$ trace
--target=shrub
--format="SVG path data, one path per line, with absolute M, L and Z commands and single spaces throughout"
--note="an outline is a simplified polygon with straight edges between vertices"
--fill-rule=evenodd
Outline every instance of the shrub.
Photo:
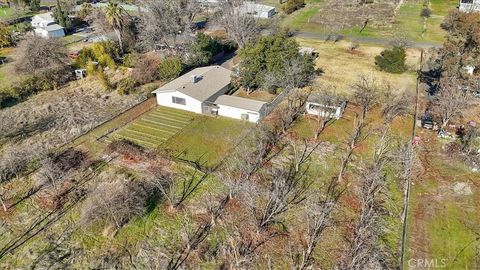
M 289 0 L 282 6 L 282 10 L 287 14 L 290 14 L 299 9 L 303 8 L 305 5 L 305 1 L 303 0 Z
M 375 63 L 381 70 L 392 73 L 400 73 L 404 72 L 408 69 L 405 64 L 406 58 L 406 53 L 404 47 L 395 47 L 392 49 L 388 49 L 384 50 L 381 54 L 375 57 Z
M 138 82 L 132 78 L 126 78 L 122 80 L 121 80 L 117 88 L 117 92 L 121 95 L 127 95 L 135 92 L 137 85 L 138 87 Z
M 179 57 L 169 57 L 164 60 L 160 63 L 158 67 L 159 79 L 166 81 L 172 80 L 176 78 L 180 75 L 183 70 L 183 68 L 181 60 Z
M 126 55 L 125 56 L 123 59 L 123 66 L 130 68 L 132 68 L 134 67 L 136 63 L 137 55 L 134 53 L 130 53 Z
M 13 45 L 14 45 L 15 41 L 13 37 L 12 31 L 9 26 L 3 23 L 0 23 L 0 48 L 9 47 Z
M 86 200 L 81 211 L 80 220 L 82 224 L 90 224 L 97 221 L 104 222 L 108 222 L 114 224 L 117 229 L 125 224 L 134 217 L 140 215 L 145 212 L 145 206 L 152 192 L 145 188 L 144 184 L 141 180 L 135 181 L 124 176 L 122 177 L 118 175 L 106 174 L 89 195 Z
M 420 15 L 421 17 L 428 18 L 430 17 L 432 13 L 431 9 L 427 8 L 423 8 Z
M 89 62 L 92 61 L 98 62 L 98 64 L 104 67 L 108 67 L 111 69 L 116 69 L 116 64 L 115 59 L 119 59 L 119 53 L 118 48 L 115 43 L 108 41 L 104 42 L 100 42 L 96 43 L 90 48 L 85 48 L 81 50 L 75 62 L 75 66 L 78 68 L 86 67 Z
M 160 64 L 160 60 L 158 56 L 151 54 L 142 54 L 137 56 L 132 74 L 133 79 L 140 84 L 144 84 L 156 80 L 158 77 L 158 65 Z

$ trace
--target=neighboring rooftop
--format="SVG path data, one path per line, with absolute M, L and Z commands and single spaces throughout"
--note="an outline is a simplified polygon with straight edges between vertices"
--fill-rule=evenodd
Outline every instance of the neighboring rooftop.
M 259 112 L 266 103 L 261 101 L 245 98 L 234 96 L 226 95 L 222 95 L 217 98 L 214 103 L 218 105 L 222 105 L 251 111 L 258 112 Z
M 34 16 L 32 17 L 46 22 L 55 22 L 55 19 L 53 17 L 51 12 L 46 12 L 48 13 L 41 13 Z
M 43 28 L 44 29 L 50 32 L 53 31 L 64 29 L 65 28 L 57 24 L 52 24 L 50 25 L 49 25 Z
M 251 14 L 260 14 L 264 12 L 268 12 L 275 8 L 275 7 L 257 3 L 250 1 L 245 1 L 240 7 L 239 5 L 239 10 L 246 13 Z
M 220 66 L 209 66 L 195 69 L 172 81 L 157 89 L 153 93 L 169 91 L 178 91 L 195 99 L 202 102 L 207 100 L 211 97 L 230 84 L 232 71 L 231 71 Z
M 307 101 L 310 103 L 314 103 L 319 104 L 318 100 L 322 100 L 321 95 L 321 93 L 317 92 L 315 92 L 310 94 Z M 337 106 L 342 106 L 346 101 L 344 98 L 340 97 L 335 97 Z M 324 105 L 323 103 L 322 105 Z

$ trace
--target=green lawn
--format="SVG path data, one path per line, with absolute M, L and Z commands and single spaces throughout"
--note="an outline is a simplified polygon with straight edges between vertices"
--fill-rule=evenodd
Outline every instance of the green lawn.
M 181 158 L 210 166 L 214 165 L 225 157 L 226 153 L 237 143 L 242 134 L 245 134 L 253 125 L 252 123 L 228 118 L 203 116 L 200 115 L 195 118 L 192 124 L 186 127 L 180 132 L 161 146 Z
M 222 159 L 228 150 L 234 146 L 243 132 L 248 132 L 249 128 L 253 126 L 251 123 L 222 117 L 210 117 L 176 109 L 158 106 L 157 108 L 147 113 L 115 133 L 112 137 L 118 139 L 127 139 L 145 147 L 162 149 L 177 157 L 195 162 L 199 162 L 207 166 L 212 166 Z
M 157 108 L 144 115 L 139 119 L 131 123 L 112 136 L 115 138 L 121 138 L 129 140 L 144 146 L 154 148 L 159 146 L 192 122 L 194 114 L 186 111 L 163 107 L 157 107 Z

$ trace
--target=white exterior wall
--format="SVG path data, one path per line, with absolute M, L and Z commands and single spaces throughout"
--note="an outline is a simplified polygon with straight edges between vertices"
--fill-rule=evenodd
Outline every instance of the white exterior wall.
M 46 37 L 48 37 L 48 31 L 44 30 L 46 29 L 39 28 L 35 28 L 34 31 L 37 36 Z
M 480 12 L 480 0 L 473 0 L 473 3 L 462 3 L 461 1 L 460 5 L 459 10 L 463 12 Z
M 237 119 L 242 119 L 242 114 L 248 114 L 249 116 L 248 121 L 252 122 L 257 123 L 261 120 L 262 116 L 260 113 L 252 111 L 241 109 L 223 105 L 217 105 L 219 109 L 218 110 L 218 115 L 221 116 Z
M 157 104 L 160 105 L 173 108 L 194 112 L 200 114 L 202 113 L 202 102 L 201 102 L 186 95 L 177 91 L 173 91 L 171 92 L 155 93 L 157 101 Z M 184 98 L 186 101 L 186 105 L 176 104 L 172 102 L 172 98 L 173 96 L 181 98 Z
M 63 29 L 58 29 L 60 30 L 50 31 L 48 34 L 49 37 L 64 37 L 65 35 L 65 33 Z
M 274 7 L 273 9 L 271 9 L 267 11 L 262 11 L 257 14 L 253 15 L 253 17 L 259 18 L 263 18 L 265 19 L 270 18 L 274 16 L 276 11 L 275 11 Z
M 65 35 L 65 33 L 63 29 L 56 30 L 54 31 L 50 31 L 50 32 L 42 28 L 35 28 L 34 31 L 36 35 L 43 37 L 64 37 Z
M 332 109 L 332 111 L 335 110 L 335 113 L 331 115 L 330 116 L 331 112 L 319 111 L 320 110 L 310 108 L 310 105 L 320 106 L 321 105 L 317 103 L 307 102 L 306 105 L 306 110 L 307 114 L 316 115 L 314 116 L 329 117 L 338 119 L 342 116 L 344 108 L 343 106 L 336 107 L 332 106 L 327 106 L 327 109 Z

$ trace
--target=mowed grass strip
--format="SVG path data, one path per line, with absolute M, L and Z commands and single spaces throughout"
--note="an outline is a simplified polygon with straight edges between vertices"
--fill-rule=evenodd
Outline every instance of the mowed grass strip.
M 182 130 L 186 126 L 190 124 L 194 118 L 196 114 L 171 108 L 163 107 L 160 106 L 131 123 L 114 135 L 114 138 L 122 139 L 126 139 L 147 147 L 153 148 L 157 147 Z

